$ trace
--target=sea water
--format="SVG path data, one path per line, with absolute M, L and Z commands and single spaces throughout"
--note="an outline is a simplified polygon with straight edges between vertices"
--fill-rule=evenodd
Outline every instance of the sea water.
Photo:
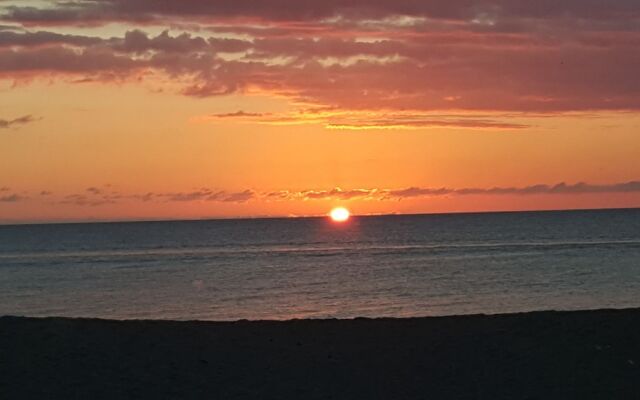
M 314 318 L 394 317 L 557 310 L 640 307 L 640 210 L 603 210 L 597 211 L 541 212 L 353 217 L 342 225 L 323 218 L 261 219 L 0 226 L 0 315 L 91 317 L 129 319 L 224 320 Z

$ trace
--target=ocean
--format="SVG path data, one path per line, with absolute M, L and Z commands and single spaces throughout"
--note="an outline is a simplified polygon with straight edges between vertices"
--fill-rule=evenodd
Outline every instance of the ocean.
M 300 218 L 28 225 L 0 226 L 0 315 L 88 317 L 126 319 L 214 320 L 377 317 L 402 317 L 557 310 L 640 307 L 640 210 L 613 210 L 421 215 L 357 216 L 342 225 L 323 218 Z

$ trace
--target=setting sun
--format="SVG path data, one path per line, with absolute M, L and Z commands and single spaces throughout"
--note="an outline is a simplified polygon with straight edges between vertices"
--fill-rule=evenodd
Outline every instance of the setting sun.
M 332 209 L 330 213 L 330 217 L 333 221 L 338 222 L 343 222 L 349 219 L 350 215 L 350 213 L 346 208 L 342 207 L 339 207 Z

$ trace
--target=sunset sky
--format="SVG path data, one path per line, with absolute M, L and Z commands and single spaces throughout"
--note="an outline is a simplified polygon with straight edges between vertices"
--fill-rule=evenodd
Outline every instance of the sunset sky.
M 412 213 L 624 207 L 640 207 L 640 6 L 637 0 L 429 0 L 315 1 L 93 0 L 57 1 L 0 0 L 0 223 L 60 221 L 324 215 L 334 206 L 346 206 L 353 214 Z

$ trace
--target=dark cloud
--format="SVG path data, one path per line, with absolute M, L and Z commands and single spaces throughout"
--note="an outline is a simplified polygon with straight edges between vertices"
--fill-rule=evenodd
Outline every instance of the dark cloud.
M 118 72 L 127 74 L 147 65 L 146 61 L 140 62 L 128 57 L 120 56 L 109 50 L 94 48 L 89 48 L 79 51 L 67 47 L 55 46 L 57 47 L 31 48 L 23 50 L 13 48 L 0 51 L 0 75 L 10 76 L 14 75 L 19 76 L 25 73 L 61 73 L 86 75 L 99 72 Z
M 68 35 L 44 31 L 32 32 L 26 32 L 4 31 L 0 30 L 0 47 L 15 46 L 41 46 L 59 44 L 64 44 L 80 46 L 85 46 L 102 43 L 101 38 L 73 35 Z
M 102 193 L 102 190 L 96 187 L 90 187 L 86 189 L 86 192 L 96 195 L 98 195 Z
M 17 118 L 8 120 L 6 119 L 0 119 L 0 129 L 6 129 L 14 127 L 31 123 L 37 121 L 38 119 L 30 115 L 29 115 Z
M 0 196 L 0 202 L 9 203 L 13 203 L 23 201 L 28 199 L 28 197 L 17 194 L 10 194 L 8 195 Z
M 155 37 L 151 37 L 139 30 L 134 30 L 126 33 L 123 40 L 114 40 L 114 49 L 120 51 L 134 53 L 143 53 L 149 51 L 161 51 L 169 53 L 185 53 L 203 50 L 211 50 L 209 43 L 204 39 L 200 37 L 192 37 L 190 34 L 186 33 L 173 37 L 166 31 Z
M 593 0 L 568 0 L 562 1 L 540 0 L 533 3 L 525 0 L 468 0 L 456 1 L 438 0 L 430 1 L 408 0 L 373 0 L 364 2 L 348 0 L 304 1 L 294 0 L 277 0 L 266 2 L 250 0 L 236 0 L 232 2 L 210 2 L 198 0 L 165 1 L 149 0 L 79 0 L 59 3 L 51 8 L 24 7 L 13 6 L 7 7 L 2 19 L 27 24 L 93 24 L 123 21 L 139 23 L 182 19 L 208 21 L 223 19 L 250 19 L 262 21 L 316 21 L 340 17 L 352 19 L 378 19 L 390 16 L 418 16 L 439 20 L 466 20 L 491 21 L 501 18 L 559 18 L 566 17 L 579 19 L 632 20 L 640 14 L 635 0 L 613 0 L 605 2 Z
M 240 111 L 229 113 L 225 113 L 213 114 L 212 117 L 217 118 L 228 118 L 247 117 L 261 117 L 265 114 L 259 113 L 255 113 L 247 112 L 240 110 Z

